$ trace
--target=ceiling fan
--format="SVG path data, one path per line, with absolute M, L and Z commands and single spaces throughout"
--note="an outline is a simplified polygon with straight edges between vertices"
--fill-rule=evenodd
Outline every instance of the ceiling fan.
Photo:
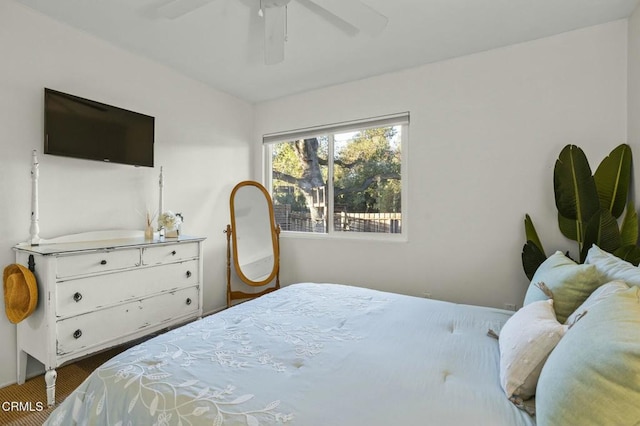
M 323 11 L 361 32 L 371 35 L 377 35 L 387 26 L 388 18 L 359 0 L 297 0 L 302 3 L 310 3 L 315 7 L 309 7 L 313 12 Z M 284 50 L 286 38 L 286 7 L 292 0 L 255 0 L 260 5 L 259 14 L 264 20 L 265 50 L 265 64 L 270 65 L 284 61 Z M 172 0 L 157 9 L 158 15 L 170 19 L 176 19 L 215 0 Z

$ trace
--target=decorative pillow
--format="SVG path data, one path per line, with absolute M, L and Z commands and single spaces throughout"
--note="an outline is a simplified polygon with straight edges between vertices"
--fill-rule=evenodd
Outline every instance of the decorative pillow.
M 499 336 L 500 360 L 500 379 L 501 385 L 508 398 L 517 397 L 526 400 L 535 394 L 536 386 L 540 372 L 548 356 L 567 330 L 568 326 L 560 324 L 556 319 L 552 299 L 530 303 L 519 310 L 504 324 Z
M 634 266 L 630 263 L 619 258 L 614 255 L 603 250 L 594 244 L 588 252 L 584 263 L 594 265 L 600 273 L 606 277 L 606 281 L 621 280 L 631 285 L 640 286 L 640 268 Z
M 598 287 L 580 306 L 569 316 L 565 322 L 565 324 L 570 325 L 574 324 L 578 318 L 591 309 L 591 307 L 602 301 L 604 299 L 612 294 L 630 289 L 629 287 L 624 281 L 615 280 Z
M 634 286 L 623 292 L 613 294 L 590 308 L 589 312 L 569 330 L 551 354 L 544 366 L 537 386 L 536 401 L 537 425 L 542 426 L 553 425 L 636 425 L 640 420 L 640 288 Z
M 535 273 L 524 298 L 524 305 L 540 300 L 546 300 L 547 296 L 535 284 L 543 281 L 553 293 L 554 306 L 559 322 L 564 323 L 568 316 L 572 314 L 581 303 L 585 301 L 594 290 L 607 281 L 602 276 L 594 265 L 579 265 L 561 252 L 557 251 L 546 259 Z

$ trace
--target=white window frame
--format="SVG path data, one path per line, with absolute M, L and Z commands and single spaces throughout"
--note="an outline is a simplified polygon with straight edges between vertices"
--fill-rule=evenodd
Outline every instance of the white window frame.
M 290 231 L 282 231 L 280 236 L 286 238 L 327 239 L 337 239 L 360 240 L 391 242 L 407 242 L 409 229 L 408 165 L 409 139 L 409 112 L 401 113 L 314 127 L 263 135 L 263 182 L 272 198 L 272 146 L 281 142 L 327 135 L 329 136 L 328 168 L 327 184 L 328 190 L 325 198 L 329 203 L 327 223 L 327 232 L 323 233 Z M 334 134 L 369 128 L 385 127 L 390 125 L 401 126 L 401 188 L 402 210 L 402 232 L 398 234 L 367 232 L 343 232 L 334 230 L 333 191 L 334 193 L 333 180 Z

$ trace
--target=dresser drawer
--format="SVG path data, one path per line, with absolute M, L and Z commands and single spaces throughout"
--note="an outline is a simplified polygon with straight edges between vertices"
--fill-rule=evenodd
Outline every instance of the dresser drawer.
M 198 258 L 199 254 L 199 243 L 179 243 L 177 244 L 163 245 L 143 248 L 142 257 L 142 265 L 153 265 L 180 261 L 190 259 Z
M 64 355 L 87 348 L 100 345 L 140 331 L 148 327 L 165 323 L 171 324 L 175 319 L 182 317 L 195 316 L 199 313 L 199 285 L 178 291 L 166 293 L 140 300 L 133 301 L 120 305 L 94 312 L 69 318 L 56 323 L 57 335 L 57 355 Z
M 76 276 L 87 275 L 124 269 L 140 265 L 140 249 L 135 249 L 125 249 L 77 254 L 59 257 L 57 261 L 57 269 L 56 274 L 57 278 L 64 278 Z
M 161 265 L 150 268 L 140 267 L 130 270 L 65 281 L 57 284 L 56 311 L 56 317 L 62 318 L 89 312 L 118 303 L 134 299 L 138 299 L 163 292 L 179 289 L 196 285 L 200 283 L 198 260 L 191 260 L 183 262 Z

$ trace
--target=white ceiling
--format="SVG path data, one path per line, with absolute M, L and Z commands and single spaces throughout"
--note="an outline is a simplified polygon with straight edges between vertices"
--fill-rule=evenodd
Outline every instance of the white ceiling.
M 361 0 L 390 19 L 382 34 L 371 36 L 355 32 L 353 28 L 318 10 L 310 0 L 292 0 L 288 7 L 288 40 L 286 44 L 284 62 L 274 65 L 264 65 L 263 20 L 258 16 L 259 0 L 211 0 L 201 7 L 176 19 L 167 19 L 159 16 L 158 9 L 173 0 L 13 0 L 125 49 L 167 65 L 186 75 L 251 102 L 268 100 L 300 92 L 521 42 L 627 17 L 633 12 L 639 0 Z

